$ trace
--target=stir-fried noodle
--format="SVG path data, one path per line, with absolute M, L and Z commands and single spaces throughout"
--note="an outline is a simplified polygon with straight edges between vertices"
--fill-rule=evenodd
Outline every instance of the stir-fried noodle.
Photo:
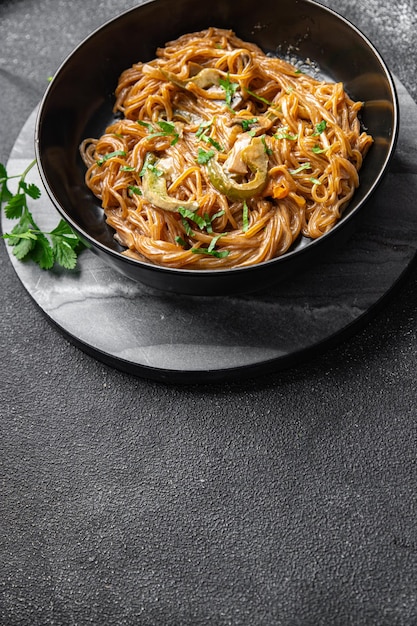
M 157 58 L 147 63 L 137 63 L 122 73 L 116 91 L 115 111 L 120 116 L 99 139 L 86 138 L 80 148 L 87 169 L 86 184 L 101 201 L 109 225 L 115 229 L 117 239 L 126 249 L 126 255 L 166 267 L 206 269 L 237 267 L 259 263 L 285 253 L 300 235 L 315 239 L 330 230 L 341 216 L 359 183 L 358 171 L 373 139 L 361 129 L 358 115 L 363 103 L 351 101 L 342 84 L 320 81 L 302 72 L 284 60 L 267 55 L 255 45 L 241 40 L 231 31 L 210 28 L 204 31 L 185 35 L 157 50 Z

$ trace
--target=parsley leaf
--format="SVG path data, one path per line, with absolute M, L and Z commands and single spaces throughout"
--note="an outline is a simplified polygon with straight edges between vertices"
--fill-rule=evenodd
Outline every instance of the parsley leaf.
M 214 147 L 220 152 L 224 150 L 223 149 L 221 145 L 215 140 L 211 137 L 204 134 L 200 134 L 200 139 L 210 144 Z
M 209 248 L 206 248 L 200 247 L 198 248 L 193 248 L 192 247 L 191 252 L 195 254 L 202 254 L 209 255 L 213 256 L 217 258 L 224 258 L 228 256 L 230 251 L 226 250 L 209 250 Z
M 240 122 L 242 126 L 243 131 L 246 132 L 251 129 L 250 128 L 250 127 L 258 122 L 258 118 L 254 118 L 250 119 L 244 119 L 240 120 Z
M 239 87 L 239 84 L 231 82 L 229 73 L 227 73 L 226 79 L 220 78 L 219 81 L 220 86 L 224 89 L 225 93 L 225 97 L 226 103 L 230 108 L 232 99 L 236 91 Z
M 20 218 L 24 210 L 26 203 L 26 197 L 24 193 L 17 193 L 10 198 L 4 209 L 6 217 L 10 219 Z
M 249 227 L 249 217 L 248 206 L 246 200 L 244 200 L 243 205 L 243 211 L 242 218 L 243 220 L 242 231 L 246 233 Z
M 288 127 L 284 127 L 277 131 L 277 133 L 273 136 L 277 139 L 287 139 L 293 141 L 297 139 L 298 138 L 298 134 L 297 133 L 293 134 L 289 132 L 288 131 Z
M 196 132 L 196 137 L 198 138 L 209 128 L 210 128 L 213 123 L 213 121 L 211 120 L 207 120 L 209 121 L 202 122 Z
M 212 150 L 206 151 L 200 148 L 198 150 L 197 162 L 200 164 L 206 164 L 215 154 L 216 153 Z
M 114 157 L 119 156 L 126 156 L 126 152 L 123 150 L 118 150 L 111 152 L 98 159 L 96 163 L 99 166 L 103 165 L 106 161 Z
M 147 128 L 148 132 L 150 133 L 149 138 L 160 137 L 166 137 L 173 136 L 171 143 L 172 146 L 178 142 L 179 138 L 179 134 L 176 128 L 174 123 L 164 120 L 159 120 L 155 123 L 158 125 L 161 130 L 159 131 L 155 130 L 151 123 L 142 121 L 143 120 L 137 120 L 138 124 Z
M 308 162 L 307 162 L 303 164 L 296 169 L 289 170 L 289 172 L 291 175 L 295 175 L 306 169 L 311 169 L 311 164 Z
M 134 185 L 130 185 L 129 184 L 128 189 L 130 195 L 134 194 L 138 195 L 142 195 L 142 190 L 138 187 Z
M 189 219 L 198 225 L 200 229 L 201 229 L 205 228 L 206 224 L 206 220 L 202 217 L 195 211 L 193 211 L 184 207 L 180 207 L 178 208 L 178 212 L 183 218 L 187 218 Z
M 186 248 L 187 244 L 184 239 L 180 236 L 176 236 L 175 239 L 176 243 L 178 243 L 182 248 Z
M 315 129 L 315 130 L 312 136 L 318 136 L 326 130 L 327 124 L 326 120 L 322 120 L 320 123 L 316 124 Z
M 312 152 L 316 154 L 320 154 L 326 152 L 327 150 L 327 148 L 322 148 L 318 145 L 316 145 L 312 148 Z
M 245 88 L 246 92 L 253 97 L 258 100 L 269 106 L 276 106 L 273 102 L 269 101 L 261 96 L 252 91 L 247 88 Z
M 37 236 L 36 240 L 35 245 L 31 252 L 31 258 L 38 264 L 40 268 L 45 270 L 50 269 L 53 267 L 55 259 L 53 249 L 46 235 L 42 232 L 38 231 L 36 234 Z
M 261 140 L 264 147 L 265 153 L 268 155 L 272 155 L 273 153 L 272 149 L 268 147 L 267 143 L 266 142 L 266 136 L 264 135 L 262 135 Z

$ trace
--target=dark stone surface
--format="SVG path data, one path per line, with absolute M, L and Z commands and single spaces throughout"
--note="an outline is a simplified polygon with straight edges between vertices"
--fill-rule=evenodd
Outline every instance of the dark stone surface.
M 0 621 L 1 625 L 158 624 L 268 624 L 412 625 L 417 622 L 416 498 L 417 476 L 417 409 L 416 372 L 417 272 L 413 266 L 386 305 L 355 337 L 299 366 L 245 382 L 177 386 L 151 382 L 109 368 L 70 344 L 48 321 L 17 278 L 6 251 L 1 244 L 0 365 Z M 22 126 L 44 92 L 47 77 L 82 38 L 116 12 L 112 2 L 18 1 L 0 3 L 0 90 L 2 102 L 0 162 L 6 162 Z M 416 15 L 412 0 L 395 5 L 387 2 L 335 0 L 327 4 L 353 21 L 373 41 L 412 96 L 416 98 Z M 132 4 L 118 2 L 117 13 Z

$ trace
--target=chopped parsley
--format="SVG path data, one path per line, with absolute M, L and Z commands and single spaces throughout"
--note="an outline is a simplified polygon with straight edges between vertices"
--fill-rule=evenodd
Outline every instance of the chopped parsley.
M 206 151 L 199 147 L 198 151 L 197 162 L 200 164 L 206 164 L 215 154 L 216 153 L 212 150 Z
M 173 138 L 170 145 L 175 145 L 179 139 L 179 135 L 176 128 L 174 123 L 164 120 L 160 120 L 156 122 L 156 123 L 160 130 L 155 130 L 154 126 L 151 123 L 140 120 L 136 120 L 138 124 L 147 128 L 150 138 L 159 137 L 167 137 L 172 136 Z
M 100 166 L 108 160 L 114 157 L 119 156 L 126 156 L 126 152 L 123 150 L 117 150 L 107 154 L 100 158 L 96 161 L 97 165 Z
M 269 101 L 261 96 L 252 91 L 247 88 L 245 88 L 246 92 L 253 97 L 258 100 L 269 106 L 275 106 L 273 102 Z
M 261 140 L 263 144 L 265 151 L 266 154 L 268 155 L 272 155 L 273 153 L 272 149 L 269 148 L 266 142 L 266 138 L 265 135 L 262 135 Z
M 176 243 L 178 243 L 181 247 L 186 248 L 187 246 L 187 244 L 184 239 L 180 236 L 176 236 L 175 239 Z
M 253 118 L 249 119 L 244 119 L 240 120 L 240 123 L 242 126 L 243 131 L 246 132 L 250 130 L 251 126 L 252 126 L 258 122 L 258 118 Z
M 195 211 L 193 211 L 184 207 L 179 207 L 178 212 L 183 218 L 187 218 L 194 222 L 201 229 L 205 228 L 206 226 L 206 220 L 202 217 Z
M 210 255 L 217 258 L 224 258 L 228 256 L 230 251 L 226 250 L 220 250 L 198 247 L 200 248 L 193 248 L 192 247 L 191 252 L 195 254 L 201 254 Z
M 229 74 L 228 72 L 226 79 L 220 78 L 219 83 L 225 92 L 225 99 L 226 103 L 230 108 L 232 99 L 236 91 L 239 87 L 239 84 L 231 82 Z
M 298 135 L 297 133 L 293 134 L 288 131 L 288 127 L 284 127 L 278 131 L 274 136 L 275 138 L 280 140 L 283 139 L 287 139 L 293 141 L 297 140 L 298 139 Z
M 211 145 L 216 148 L 217 151 L 222 152 L 223 150 L 222 146 L 215 140 L 211 137 L 204 134 L 200 134 L 200 139 Z
M 312 148 L 312 152 L 316 154 L 320 154 L 326 152 L 327 150 L 327 148 L 322 148 L 318 145 L 316 145 Z
M 243 205 L 243 209 L 242 218 L 243 220 L 242 231 L 246 233 L 249 227 L 249 217 L 248 206 L 246 200 L 244 200 Z
M 210 217 L 207 212 L 204 216 L 204 218 L 206 222 L 206 228 L 207 232 L 211 234 L 213 231 L 212 224 L 214 220 L 218 217 L 222 216 L 225 212 L 224 210 L 220 210 L 214 214 Z
M 311 165 L 310 162 L 306 162 L 297 168 L 298 169 L 289 170 L 289 172 L 291 175 L 295 175 L 306 169 L 311 169 Z
M 153 160 L 154 162 L 154 157 L 151 153 L 147 153 L 141 170 L 139 173 L 139 176 L 142 177 L 144 176 L 147 169 L 148 169 L 154 173 L 155 175 L 159 177 L 163 175 L 165 173 L 160 169 L 159 169 L 154 165 Z
M 213 122 L 212 120 L 207 120 L 209 121 L 202 122 L 196 132 L 196 137 L 199 138 L 206 130 L 212 126 Z
M 312 136 L 318 136 L 326 130 L 327 124 L 326 120 L 322 120 L 321 122 L 315 125 L 315 130 Z
M 142 195 L 142 192 L 140 188 L 136 186 L 132 185 L 129 185 L 128 188 L 130 194 Z

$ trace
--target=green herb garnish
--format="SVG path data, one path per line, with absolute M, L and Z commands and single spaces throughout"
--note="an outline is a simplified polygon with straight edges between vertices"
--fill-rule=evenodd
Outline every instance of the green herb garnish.
M 180 236 L 176 236 L 175 239 L 176 243 L 178 243 L 181 247 L 186 248 L 187 246 L 187 244 L 184 239 Z
M 322 184 L 320 180 L 314 177 L 310 177 L 310 182 L 314 183 L 312 184 L 320 185 Z
M 171 143 L 172 146 L 176 144 L 179 139 L 179 135 L 177 131 L 174 123 L 162 120 L 157 121 L 157 125 L 161 128 L 161 132 L 152 133 L 151 135 L 152 137 L 161 136 L 173 136 Z
M 219 250 L 199 247 L 200 248 L 193 248 L 192 247 L 191 252 L 195 254 L 202 254 L 209 255 L 213 256 L 217 258 L 224 258 L 228 256 L 230 251 L 226 250 Z
M 21 175 L 9 176 L 4 165 L 0 164 L 0 208 L 4 205 L 6 218 L 19 220 L 10 233 L 3 234 L 3 238 L 7 240 L 13 248 L 13 254 L 20 260 L 31 260 L 38 264 L 41 269 L 51 269 L 55 263 L 66 269 L 75 269 L 79 249 L 84 246 L 78 236 L 67 223 L 61 219 L 58 224 L 52 231 L 46 232 L 41 230 L 36 223 L 28 207 L 28 198 L 36 200 L 41 196 L 41 190 L 34 184 L 26 184 L 26 177 L 37 161 L 33 160 Z M 12 194 L 8 187 L 8 181 L 13 178 L 18 179 L 17 193 Z
M 276 106 L 273 102 L 269 101 L 261 96 L 252 91 L 247 88 L 245 88 L 246 92 L 253 97 L 258 100 L 269 106 L 273 106 L 272 107 Z
M 298 134 L 293 134 L 288 132 L 288 127 L 284 127 L 278 131 L 274 136 L 277 139 L 287 139 L 293 141 L 297 139 L 298 138 Z
M 261 140 L 265 150 L 265 153 L 268 155 L 272 155 L 273 153 L 272 149 L 269 148 L 266 142 L 266 138 L 265 135 L 262 135 L 261 138 Z
M 219 81 L 220 86 L 224 89 L 225 93 L 225 98 L 227 106 L 230 108 L 233 97 L 236 91 L 239 87 L 239 84 L 231 82 L 229 74 L 228 72 L 226 79 L 220 78 Z
M 306 169 L 311 169 L 311 164 L 308 162 L 307 162 L 303 164 L 296 169 L 292 170 L 288 170 L 291 175 L 295 175 Z
M 138 124 L 145 127 L 149 130 L 153 129 L 152 128 L 152 125 L 148 122 L 146 122 L 142 120 L 137 120 L 137 124 Z
M 142 195 L 142 190 L 138 187 L 133 185 L 129 185 L 128 188 L 130 194 Z
M 315 129 L 315 130 L 312 136 L 318 136 L 323 132 L 324 132 L 327 126 L 327 124 L 326 120 L 322 120 L 320 123 L 316 124 Z
M 141 120 L 137 120 L 138 124 L 147 128 L 149 133 L 150 133 L 149 138 L 160 137 L 166 137 L 173 136 L 173 140 L 171 141 L 171 145 L 175 145 L 179 139 L 179 135 L 177 131 L 174 123 L 168 121 L 162 120 L 157 121 L 156 124 L 160 127 L 160 131 L 155 130 L 151 123 L 145 122 Z
M 250 127 L 258 122 L 258 118 L 251 118 L 253 119 L 248 119 L 250 120 L 244 119 L 240 120 L 240 122 L 242 126 L 243 131 L 246 132 L 251 129 L 250 128 Z
M 139 173 L 139 176 L 142 177 L 145 175 L 147 169 L 148 169 L 154 173 L 155 175 L 159 177 L 163 175 L 164 173 L 162 170 L 157 168 L 154 164 L 154 157 L 152 153 L 147 153 L 141 170 Z
M 202 122 L 196 132 L 196 137 L 198 138 L 209 128 L 210 128 L 213 122 L 212 120 L 207 120 L 209 121 Z
M 118 156 L 126 156 L 126 152 L 123 150 L 116 150 L 105 155 L 97 160 L 97 165 L 99 166 L 103 165 L 103 163 L 112 158 Z
M 244 200 L 243 205 L 243 211 L 242 218 L 243 220 L 242 231 L 246 233 L 249 227 L 249 217 L 248 206 L 246 200 Z
M 214 220 L 218 217 L 222 216 L 225 212 L 224 210 L 220 210 L 214 214 L 210 217 L 208 213 L 204 214 L 204 218 L 206 222 L 206 228 L 207 232 L 211 234 L 213 231 L 212 224 Z
M 321 148 L 320 146 L 316 145 L 312 148 L 312 152 L 316 154 L 320 154 L 326 152 L 327 150 L 327 148 Z
M 211 137 L 204 134 L 201 134 L 199 138 L 207 143 L 208 143 L 214 147 L 220 152 L 224 151 L 223 150 L 222 146 L 215 140 Z
M 183 218 L 187 218 L 189 219 L 198 225 L 200 229 L 202 229 L 206 227 L 206 220 L 202 217 L 195 211 L 193 211 L 184 207 L 180 207 L 178 208 L 178 212 Z
M 200 164 L 206 164 L 215 154 L 216 153 L 212 150 L 206 151 L 200 148 L 198 150 L 197 162 Z

